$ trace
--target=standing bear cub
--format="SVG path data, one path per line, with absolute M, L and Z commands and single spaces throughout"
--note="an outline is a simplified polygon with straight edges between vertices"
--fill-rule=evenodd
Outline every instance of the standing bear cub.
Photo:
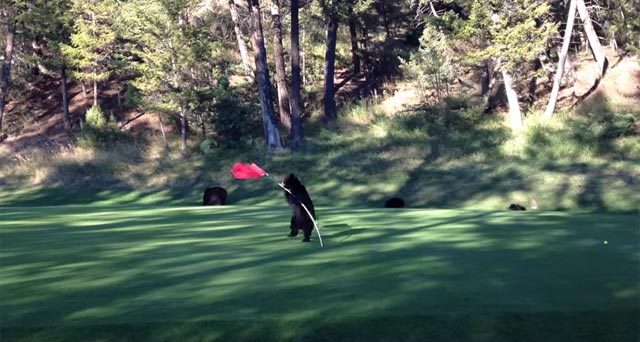
M 290 237 L 298 236 L 299 230 L 302 230 L 304 234 L 303 242 L 309 242 L 312 231 L 314 227 L 314 223 L 309 215 L 302 205 L 306 207 L 311 215 L 315 218 L 315 212 L 314 205 L 305 187 L 301 182 L 294 174 L 291 174 L 286 177 L 280 185 L 291 192 L 291 193 L 285 190 L 284 193 L 285 199 L 292 209 L 292 215 L 290 225 Z

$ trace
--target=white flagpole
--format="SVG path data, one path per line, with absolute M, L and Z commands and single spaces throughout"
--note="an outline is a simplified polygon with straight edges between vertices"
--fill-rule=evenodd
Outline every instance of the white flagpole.
M 322 238 L 320 234 L 320 232 L 315 220 L 314 219 L 312 215 L 305 205 L 301 202 L 300 203 L 307 213 L 312 221 L 315 229 L 319 238 L 320 243 L 321 247 L 323 247 L 323 243 Z M 282 183 L 278 183 L 278 185 L 293 196 L 295 197 L 290 190 L 285 187 Z

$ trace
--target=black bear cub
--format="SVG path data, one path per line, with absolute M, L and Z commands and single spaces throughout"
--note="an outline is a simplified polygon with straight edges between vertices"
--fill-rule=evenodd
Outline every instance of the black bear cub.
M 405 204 L 404 200 L 398 197 L 395 197 L 391 198 L 385 202 L 385 208 L 404 208 Z
M 292 215 L 290 225 L 290 237 L 298 236 L 299 230 L 302 230 L 304 234 L 303 242 L 309 242 L 312 231 L 314 227 L 314 223 L 309 215 L 302 205 L 306 207 L 311 215 L 315 218 L 315 212 L 314 205 L 305 187 L 301 182 L 294 174 L 291 174 L 285 178 L 281 184 L 285 188 L 292 192 L 290 193 L 285 190 L 284 193 L 285 199 L 292 209 Z
M 203 196 L 203 205 L 225 205 L 227 197 L 227 191 L 221 187 L 217 186 L 215 187 L 210 187 L 205 189 Z
M 512 204 L 506 209 L 510 210 L 519 211 L 526 211 L 526 208 L 518 204 Z

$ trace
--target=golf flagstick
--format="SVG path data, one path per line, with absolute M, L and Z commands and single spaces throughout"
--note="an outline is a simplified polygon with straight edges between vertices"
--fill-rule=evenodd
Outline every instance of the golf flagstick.
M 321 235 L 318 227 L 315 220 L 314 219 L 310 212 L 304 204 L 300 201 L 301 206 L 303 207 L 312 221 L 315 229 L 319 238 L 319 240 L 321 247 L 323 247 L 323 243 Z M 285 187 L 282 183 L 278 183 L 279 186 L 290 194 L 295 197 L 290 190 Z

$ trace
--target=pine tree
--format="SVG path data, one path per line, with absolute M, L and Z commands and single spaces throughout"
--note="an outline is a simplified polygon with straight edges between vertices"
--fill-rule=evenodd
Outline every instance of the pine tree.
M 110 75 L 110 66 L 116 35 L 112 27 L 112 17 L 115 12 L 115 3 L 111 0 L 73 0 L 71 12 L 76 16 L 73 27 L 73 32 L 70 38 L 72 44 L 62 46 L 62 51 L 68 63 L 73 69 L 72 73 L 75 78 L 93 83 L 93 104 L 98 105 L 98 83 L 107 80 Z
M 69 45 L 71 42 L 70 38 L 72 26 L 73 14 L 70 10 L 72 5 L 70 0 L 33 0 L 28 3 L 27 11 L 22 15 L 25 29 L 31 37 L 39 37 L 46 44 L 42 44 L 47 50 L 40 59 L 34 62 L 48 70 L 50 70 L 52 75 L 58 74 L 60 76 L 63 118 L 63 125 L 67 133 L 71 134 L 71 126 L 68 102 L 69 101 L 67 73 L 67 65 L 62 50 L 65 45 Z
M 5 50 L 2 67 L 0 93 L 0 134 L 2 134 L 2 126 L 4 115 L 5 105 L 10 84 L 11 76 L 11 70 L 13 51 L 13 47 L 15 39 L 16 29 L 16 20 L 17 10 L 11 6 L 6 10 L 7 24 L 7 30 Z
M 180 149 L 185 153 L 191 124 L 197 121 L 204 128 L 203 117 L 197 118 L 195 114 L 196 108 L 201 107 L 202 101 L 199 95 L 206 94 L 210 99 L 213 86 L 212 81 L 215 70 L 210 61 L 215 47 L 210 41 L 209 31 L 211 23 L 206 18 L 193 16 L 197 3 L 192 0 L 133 0 L 120 6 L 118 32 L 124 40 L 130 41 L 129 52 L 137 58 L 130 65 L 137 76 L 131 83 L 131 87 L 142 94 L 141 106 L 159 113 L 161 124 L 163 116 L 179 123 L 180 139 Z
M 522 127 L 522 119 L 517 95 L 517 91 L 521 83 L 530 76 L 524 72 L 521 66 L 529 63 L 533 60 L 537 59 L 538 55 L 546 49 L 549 39 L 556 30 L 556 24 L 544 20 L 549 10 L 549 5 L 541 0 L 525 0 L 521 1 L 511 0 L 492 0 L 488 1 L 474 0 L 471 5 L 469 17 L 457 31 L 457 35 L 454 41 L 458 46 L 464 46 L 466 50 L 459 62 L 470 65 L 483 65 L 487 61 L 496 66 L 496 71 L 502 74 L 509 103 L 509 110 L 512 126 L 515 130 Z

